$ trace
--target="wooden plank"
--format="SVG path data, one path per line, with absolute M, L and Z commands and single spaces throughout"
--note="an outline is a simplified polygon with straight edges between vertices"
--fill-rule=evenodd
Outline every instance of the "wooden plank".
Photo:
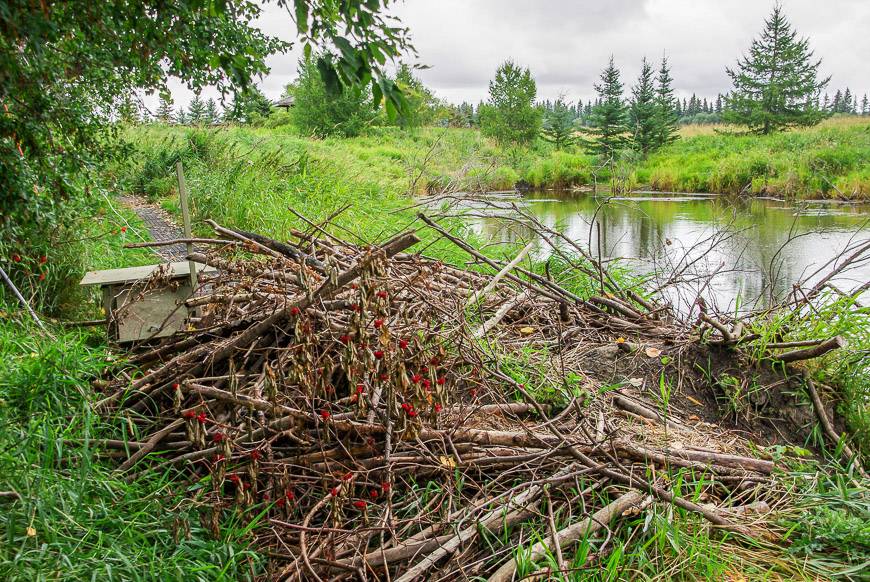
M 83 286 L 124 284 L 132 283 L 150 276 L 161 264 L 156 264 L 145 266 L 87 272 L 79 284 Z M 187 277 L 190 275 L 190 262 L 186 261 L 170 263 L 172 271 L 171 278 Z M 196 269 L 201 272 L 214 272 L 216 268 L 197 263 Z

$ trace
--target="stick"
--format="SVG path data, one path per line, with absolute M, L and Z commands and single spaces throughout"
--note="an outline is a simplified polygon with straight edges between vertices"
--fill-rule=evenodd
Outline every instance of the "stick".
M 482 324 L 472 335 L 475 338 L 483 337 L 505 317 L 508 312 L 521 303 L 527 300 L 532 296 L 528 289 L 515 297 L 500 307 L 498 311 L 489 319 Z
M 200 238 L 177 238 L 158 241 L 150 241 L 124 244 L 124 248 L 142 248 L 167 246 L 184 243 L 188 245 L 193 244 L 237 245 L 241 244 L 237 241 L 220 239 Z
M 506 275 L 523 260 L 528 253 L 533 249 L 535 242 L 533 241 L 528 244 L 519 252 L 517 256 L 492 278 L 481 292 L 474 291 L 465 306 L 468 307 L 477 301 L 484 298 L 492 291 L 502 278 Z
M 188 205 L 188 194 L 186 188 L 182 162 L 178 161 L 176 164 L 176 169 L 183 221 L 183 231 L 186 239 L 192 239 L 190 216 Z M 191 293 L 196 292 L 197 286 L 196 262 L 189 260 L 189 272 L 191 288 Z M 186 242 L 186 254 L 189 255 L 195 250 L 191 242 Z
M 824 406 L 808 371 L 804 370 L 803 374 L 805 385 L 814 405 L 817 415 L 826 434 L 833 443 L 835 447 L 842 443 L 842 452 L 847 462 L 852 462 L 861 475 L 867 478 L 859 459 L 851 449 L 844 439 L 837 433 L 826 413 Z
M 0 274 L 9 288 L 11 289 L 20 303 L 29 313 L 34 320 L 43 331 L 47 331 L 44 325 L 35 312 L 21 294 L 2 267 L 0 267 Z
M 563 547 L 589 536 L 606 525 L 632 507 L 639 505 L 645 497 L 637 490 L 631 490 L 618 498 L 586 519 L 561 530 L 554 537 L 558 542 L 558 547 Z M 516 558 L 512 558 L 500 567 L 494 574 L 489 577 L 488 582 L 510 582 L 514 576 L 517 566 Z M 546 555 L 548 549 L 546 543 L 542 541 L 534 545 L 525 557 L 529 561 L 535 561 Z
M 840 335 L 820 343 L 816 346 L 804 349 L 800 349 L 770 356 L 774 360 L 787 363 L 815 358 L 823 355 L 835 349 L 846 346 L 847 342 Z

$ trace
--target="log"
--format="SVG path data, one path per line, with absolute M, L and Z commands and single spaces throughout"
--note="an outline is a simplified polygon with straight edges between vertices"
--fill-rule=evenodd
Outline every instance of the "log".
M 788 363 L 810 359 L 819 357 L 833 350 L 846 346 L 847 342 L 840 336 L 836 336 L 811 347 L 773 355 L 770 356 L 771 359 L 781 362 Z

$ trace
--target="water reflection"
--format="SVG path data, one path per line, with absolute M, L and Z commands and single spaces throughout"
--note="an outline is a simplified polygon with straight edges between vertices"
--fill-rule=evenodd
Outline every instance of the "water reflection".
M 691 279 L 669 297 L 685 310 L 699 293 L 721 310 L 760 305 L 791 292 L 793 284 L 804 279 L 818 280 L 810 275 L 852 242 L 870 239 L 870 206 L 820 202 L 790 203 L 768 199 L 737 200 L 708 195 L 656 195 L 651 193 L 609 198 L 586 195 L 559 195 L 547 192 L 522 196 L 499 194 L 497 198 L 505 203 L 502 211 L 487 210 L 486 215 L 472 218 L 473 227 L 490 239 L 509 241 L 531 240 L 532 230 L 498 215 L 511 214 L 510 202 L 520 205 L 544 223 L 605 258 L 631 263 L 635 271 L 648 275 L 653 286 L 664 281 L 676 270 Z M 870 265 L 866 263 L 833 281 L 842 288 L 847 289 L 870 280 Z M 538 258 L 551 250 L 541 247 Z M 699 276 L 715 273 L 713 279 Z

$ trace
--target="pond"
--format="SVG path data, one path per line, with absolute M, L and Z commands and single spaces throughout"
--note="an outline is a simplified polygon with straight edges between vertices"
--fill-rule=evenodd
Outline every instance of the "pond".
M 762 198 L 741 199 L 705 194 L 667 194 L 643 192 L 617 196 L 544 192 L 527 194 L 493 193 L 487 197 L 505 209 L 474 212 L 473 227 L 490 240 L 528 241 L 532 231 L 504 217 L 513 213 L 507 206 L 516 204 L 548 226 L 559 231 L 606 260 L 618 259 L 635 272 L 650 276 L 653 288 L 667 279 L 676 269 L 685 281 L 667 293 L 678 309 L 685 312 L 699 294 L 721 311 L 765 306 L 775 298 L 790 293 L 795 283 L 802 281 L 812 284 L 829 271 L 813 274 L 850 245 L 870 240 L 870 205 L 817 201 L 788 202 Z M 831 281 L 838 289 L 849 290 L 870 280 L 870 257 Z M 552 251 L 545 244 L 538 250 L 538 259 Z M 472 203 L 469 207 L 484 210 L 480 205 Z

